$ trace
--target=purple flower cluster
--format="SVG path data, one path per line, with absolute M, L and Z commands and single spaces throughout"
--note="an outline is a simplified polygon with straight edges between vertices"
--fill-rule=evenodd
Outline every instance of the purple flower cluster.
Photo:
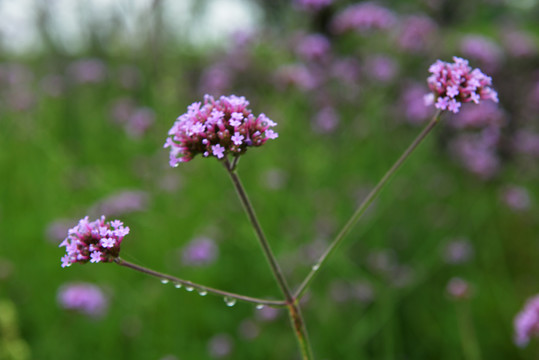
M 478 69 L 472 69 L 468 64 L 467 60 L 457 57 L 453 57 L 454 63 L 449 63 L 439 60 L 429 67 L 429 72 L 433 74 L 427 79 L 428 85 L 432 93 L 425 96 L 425 103 L 428 105 L 435 103 L 435 107 L 441 110 L 447 110 L 458 113 L 462 103 L 471 102 L 478 104 L 479 100 L 490 99 L 495 102 L 498 102 L 497 92 L 490 87 L 492 80 Z
M 89 283 L 70 283 L 62 286 L 59 290 L 57 296 L 57 300 L 60 306 L 66 309 L 77 311 L 92 317 L 98 317 L 104 315 L 108 306 L 108 300 L 99 287 Z
M 169 136 L 164 144 L 165 148 L 170 147 L 170 165 L 176 167 L 181 162 L 188 162 L 196 155 L 200 153 L 205 157 L 212 156 L 223 159 L 229 152 L 236 156 L 244 154 L 249 146 L 261 146 L 269 139 L 274 139 L 278 137 L 278 133 L 274 132 L 271 128 L 278 125 L 263 114 L 255 117 L 247 107 L 250 103 L 243 97 L 238 97 L 234 95 L 222 96 L 216 101 L 212 96 L 205 95 L 204 103 L 196 102 L 189 106 L 187 113 L 178 117 L 172 128 L 168 132 Z
M 62 267 L 68 267 L 74 263 L 86 263 L 89 261 L 93 263 L 104 262 L 111 262 L 118 257 L 120 250 L 120 245 L 124 237 L 130 231 L 129 227 L 124 227 L 122 222 L 118 220 L 109 221 L 105 222 L 105 215 L 90 223 L 87 215 L 74 227 L 68 230 L 68 235 L 65 239 L 59 246 L 66 246 L 66 254 L 62 259 Z
M 514 320 L 515 336 L 515 342 L 517 345 L 522 347 L 527 345 L 531 337 L 535 336 L 539 336 L 539 294 L 527 300 L 523 310 L 519 313 L 517 315 Z
M 342 33 L 347 31 L 354 30 L 361 33 L 373 30 L 384 30 L 393 26 L 396 22 L 396 16 L 388 9 L 370 2 L 359 3 L 348 7 L 336 16 L 332 25 L 334 32 L 338 33 Z

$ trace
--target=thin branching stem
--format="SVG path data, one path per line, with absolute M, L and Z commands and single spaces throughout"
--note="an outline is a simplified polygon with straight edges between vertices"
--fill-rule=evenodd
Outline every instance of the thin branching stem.
M 187 288 L 191 288 L 231 299 L 235 299 L 239 301 L 250 303 L 257 305 L 263 305 L 275 307 L 288 307 L 287 303 L 284 301 L 270 300 L 246 296 L 221 290 L 210 287 L 179 278 L 152 270 L 136 264 L 126 261 L 118 257 L 113 261 L 117 264 L 155 277 L 161 280 L 165 280 L 175 284 L 180 284 Z
M 239 177 L 236 172 L 237 158 L 235 158 L 231 164 L 227 158 L 225 158 L 223 163 L 233 183 L 239 198 L 254 230 L 274 276 L 285 298 L 291 322 L 302 356 L 303 360 L 314 360 L 304 320 L 302 315 L 296 298 L 292 296 L 292 293 L 266 238 L 252 205 L 243 186 Z
M 295 293 L 294 298 L 299 299 L 302 297 L 314 278 L 328 258 L 336 249 L 340 245 L 342 241 L 365 212 L 373 201 L 377 198 L 383 188 L 392 176 L 416 148 L 431 131 L 438 122 L 441 112 L 438 110 L 431 120 L 421 132 L 393 165 L 386 173 L 358 207 L 351 217 L 331 243 L 324 253 L 320 257 Z

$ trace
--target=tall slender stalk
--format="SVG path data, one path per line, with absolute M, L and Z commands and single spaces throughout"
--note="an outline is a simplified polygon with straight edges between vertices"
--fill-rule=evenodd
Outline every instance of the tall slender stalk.
M 312 352 L 308 335 L 302 315 L 296 298 L 292 294 L 284 276 L 267 240 L 251 203 L 243 186 L 239 177 L 236 172 L 237 158 L 233 159 L 232 163 L 225 157 L 224 164 L 226 169 L 231 178 L 239 198 L 254 230 L 275 278 L 285 298 L 286 305 L 289 311 L 290 320 L 299 345 L 303 360 L 310 360 L 314 359 Z
M 369 206 L 377 197 L 390 178 L 398 169 L 422 141 L 430 132 L 438 122 L 441 111 L 437 111 L 431 120 L 421 132 L 393 165 L 386 173 L 358 207 L 351 217 L 331 243 L 324 253 L 320 257 L 293 296 L 297 299 L 301 298 L 312 281 L 320 268 L 341 243 L 344 238 L 365 212 Z

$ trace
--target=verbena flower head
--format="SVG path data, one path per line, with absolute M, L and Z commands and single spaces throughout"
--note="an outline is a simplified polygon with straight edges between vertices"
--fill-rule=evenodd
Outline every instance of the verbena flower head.
M 87 215 L 74 227 L 68 230 L 68 235 L 65 239 L 59 246 L 66 247 L 66 254 L 62 259 L 62 267 L 67 267 L 75 263 L 85 263 L 90 262 L 94 263 L 101 262 L 111 262 L 119 256 L 120 246 L 123 239 L 130 231 L 129 227 L 124 227 L 122 222 L 118 220 L 106 221 L 104 216 L 90 223 Z
M 188 162 L 199 153 L 206 157 L 212 156 L 222 160 L 227 154 L 240 155 L 246 152 L 249 147 L 262 145 L 269 139 L 274 139 L 278 137 L 278 133 L 274 132 L 271 128 L 278 125 L 263 114 L 256 116 L 246 107 L 250 104 L 245 98 L 233 95 L 222 96 L 217 101 L 211 96 L 205 94 L 204 103 L 196 102 L 189 106 L 186 113 L 178 117 L 168 134 L 169 136 L 164 144 L 165 148 L 170 147 L 170 165 L 176 167 L 181 162 Z
M 517 345 L 522 347 L 527 345 L 531 337 L 539 337 L 539 294 L 527 300 L 523 310 L 517 314 L 514 320 L 515 336 L 515 342 Z
M 429 72 L 433 74 L 427 79 L 428 85 L 432 93 L 425 96 L 425 101 L 426 105 L 435 104 L 435 107 L 441 110 L 447 110 L 458 113 L 462 103 L 473 102 L 478 104 L 480 100 L 484 100 L 489 99 L 495 102 L 498 102 L 497 92 L 491 88 L 492 80 L 478 69 L 472 69 L 468 64 L 467 60 L 457 57 L 453 57 L 454 63 L 449 63 L 439 60 L 429 67 Z

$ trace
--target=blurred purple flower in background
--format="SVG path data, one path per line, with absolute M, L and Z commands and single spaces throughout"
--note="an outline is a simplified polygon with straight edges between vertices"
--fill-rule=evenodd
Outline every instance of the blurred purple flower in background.
M 323 35 L 319 34 L 308 34 L 300 38 L 295 50 L 298 56 L 304 60 L 315 61 L 321 61 L 327 59 L 329 56 L 331 45 L 327 37 Z
M 181 252 L 182 263 L 187 266 L 206 266 L 212 263 L 217 259 L 219 252 L 218 247 L 214 240 L 206 237 L 197 237 L 192 240 L 186 245 L 184 247 Z
M 510 185 L 503 188 L 501 192 L 501 199 L 511 210 L 518 211 L 524 211 L 529 209 L 531 205 L 531 198 L 529 193 L 527 189 L 523 187 L 514 185 Z
M 107 69 L 105 64 L 102 60 L 95 58 L 88 58 L 86 59 L 81 59 L 73 62 L 69 65 L 67 69 L 67 73 L 72 80 L 76 83 L 83 84 L 95 84 L 100 83 L 104 81 L 107 74 Z
M 342 57 L 334 60 L 331 66 L 331 75 L 342 82 L 356 85 L 360 75 L 360 66 L 358 60 L 352 57 Z
M 397 41 L 397 45 L 403 50 L 410 52 L 421 52 L 427 49 L 434 39 L 437 28 L 436 23 L 430 18 L 424 15 L 412 15 L 403 19 L 398 28 Z
M 371 55 L 365 59 L 365 67 L 366 73 L 369 77 L 382 83 L 386 83 L 393 80 L 397 74 L 398 70 L 398 66 L 394 59 L 388 56 L 380 55 Z
M 125 125 L 125 129 L 128 135 L 134 138 L 138 138 L 142 137 L 155 122 L 155 112 L 151 108 L 145 107 L 139 107 L 130 115 Z
M 218 359 L 226 357 L 232 352 L 234 344 L 233 345 L 233 340 L 231 336 L 227 334 L 217 334 L 210 339 L 207 346 L 209 355 L 213 358 L 217 358 Z
M 232 71 L 225 65 L 221 63 L 217 63 L 213 65 L 206 68 L 203 72 L 200 79 L 199 90 L 201 93 L 214 95 L 216 96 L 220 94 L 228 92 L 232 84 Z
M 500 166 L 500 162 L 496 152 L 496 141 L 500 133 L 495 131 L 488 131 L 493 129 L 489 128 L 477 134 L 463 134 L 458 136 L 450 142 L 450 150 L 467 170 L 485 180 L 492 178 L 498 171 Z
M 88 210 L 90 214 L 103 214 L 107 216 L 119 216 L 134 212 L 143 211 L 147 208 L 149 200 L 149 196 L 147 192 L 136 190 L 122 190 L 101 200 Z
M 478 129 L 490 126 L 495 126 L 500 127 L 506 124 L 506 120 L 504 112 L 495 104 L 491 102 L 483 102 L 477 105 L 471 104 L 464 104 L 458 114 L 454 115 L 448 124 L 458 129 L 470 128 L 474 128 Z
M 470 298 L 472 295 L 472 290 L 471 286 L 469 282 L 459 277 L 452 277 L 449 281 L 446 287 L 446 291 L 449 296 L 454 300 L 462 300 Z
M 515 150 L 519 153 L 529 155 L 535 157 L 539 157 L 539 134 L 530 131 L 524 130 L 518 130 L 514 136 L 513 142 L 513 146 Z
M 65 238 L 66 234 L 76 220 L 74 219 L 58 219 L 48 224 L 48 225 L 45 231 L 45 236 L 46 234 L 47 239 L 56 245 L 60 241 L 61 241 Z
M 312 123 L 312 127 L 315 132 L 320 133 L 332 133 L 337 127 L 340 121 L 339 115 L 334 108 L 330 106 L 326 106 L 319 110 L 314 117 Z
M 108 308 L 108 300 L 102 290 L 98 286 L 88 283 L 79 282 L 75 283 L 68 283 L 60 287 L 57 294 L 57 302 L 64 309 L 77 311 L 90 317 L 96 318 L 101 317 L 105 314 Z
M 495 72 L 499 67 L 503 58 L 503 52 L 499 45 L 492 40 L 486 37 L 478 35 L 467 35 L 461 39 L 460 48 L 462 54 L 468 58 L 479 61 L 486 72 Z
M 238 330 L 239 335 L 244 339 L 248 340 L 252 340 L 258 337 L 260 333 L 260 329 L 257 323 L 254 321 L 250 319 L 246 319 L 240 323 Z
M 423 96 L 428 90 L 424 85 L 413 83 L 406 86 L 402 91 L 399 103 L 402 109 L 404 110 L 405 120 L 412 125 L 419 125 L 425 122 L 428 118 L 434 114 L 433 108 L 426 106 L 423 100 Z
M 122 124 L 126 123 L 136 107 L 136 103 L 133 99 L 126 97 L 116 99 L 110 106 L 109 111 L 111 117 L 113 121 L 119 124 Z
M 313 90 L 315 88 L 319 85 L 321 81 L 320 76 L 318 76 L 311 71 L 310 71 L 308 67 L 302 64 L 295 64 L 293 65 L 284 65 L 278 68 L 275 74 L 275 78 L 278 86 L 280 87 L 293 86 L 298 87 L 300 90 L 305 91 Z
M 443 257 L 446 263 L 451 264 L 461 264 L 469 262 L 473 258 L 474 254 L 474 249 L 472 245 L 468 239 L 464 238 L 457 238 L 448 242 L 443 249 Z
M 503 44 L 506 49 L 507 53 L 511 56 L 518 58 L 523 58 L 536 56 L 538 52 L 538 47 L 536 44 L 534 39 L 527 33 L 514 30 L 508 30 L 502 32 L 503 38 Z
M 275 320 L 279 315 L 281 313 L 281 309 L 275 308 L 273 307 L 265 306 L 260 309 L 257 309 L 255 315 L 258 320 L 265 322 L 270 322 Z
M 317 11 L 322 9 L 332 4 L 334 0 L 295 0 L 295 4 L 299 9 L 309 11 Z
M 398 46 L 402 49 L 409 52 L 421 52 L 427 49 L 432 42 L 436 34 L 437 26 L 435 22 L 427 16 L 421 15 L 412 15 L 403 19 L 398 29 L 397 42 Z
M 393 12 L 386 8 L 371 2 L 362 2 L 364 3 L 354 4 L 349 6 L 336 15 L 332 23 L 332 28 L 335 33 L 342 33 L 347 31 L 354 30 L 360 33 L 366 33 L 375 30 L 386 30 L 396 24 L 396 17 Z
M 539 337 L 539 295 L 537 295 L 529 299 L 528 299 L 524 307 L 516 316 L 514 320 L 515 337 L 514 340 L 518 346 L 523 347 L 527 345 L 532 337 Z

